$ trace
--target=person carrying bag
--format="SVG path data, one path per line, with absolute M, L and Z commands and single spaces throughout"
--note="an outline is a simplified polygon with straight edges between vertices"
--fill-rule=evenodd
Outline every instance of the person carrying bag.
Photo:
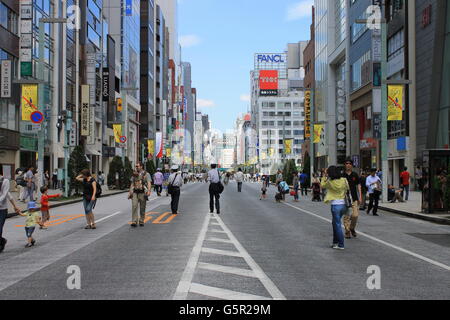
M 170 194 L 171 198 L 171 210 L 174 215 L 178 214 L 178 208 L 181 191 L 181 188 L 183 184 L 183 180 L 182 176 L 178 170 L 178 166 L 174 165 L 171 169 L 171 174 L 168 179 L 168 194 Z

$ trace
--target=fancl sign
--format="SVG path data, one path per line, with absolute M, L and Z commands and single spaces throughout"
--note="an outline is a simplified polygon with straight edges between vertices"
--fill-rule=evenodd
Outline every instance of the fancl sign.
M 260 63 L 283 63 L 285 62 L 284 55 L 280 54 L 257 54 L 257 62 Z

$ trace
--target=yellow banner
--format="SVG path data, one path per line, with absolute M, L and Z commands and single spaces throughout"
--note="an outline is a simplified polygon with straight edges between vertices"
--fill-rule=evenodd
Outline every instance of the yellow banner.
M 403 120 L 403 85 L 389 85 L 388 88 L 388 121 L 399 121 Z
M 37 111 L 38 97 L 38 85 L 36 84 L 23 84 L 22 87 L 22 96 L 21 100 L 22 114 L 22 121 L 31 121 L 31 114 L 35 111 Z
M 154 154 L 154 140 L 149 140 L 147 141 L 148 143 L 148 152 L 150 157 L 152 158 Z
M 311 121 L 311 90 L 310 92 L 309 90 L 305 92 L 305 98 L 304 102 L 305 112 L 305 139 L 310 139 L 311 137 L 310 123 Z
M 268 152 L 269 157 L 273 157 L 275 152 L 274 148 L 270 148 L 269 147 Z
M 171 155 L 171 150 L 172 152 L 171 148 L 167 148 L 166 151 L 166 157 L 169 157 L 170 159 Z
M 120 143 L 120 138 L 122 135 L 122 125 L 120 124 L 113 124 L 113 128 L 115 140 L 115 142 Z
M 321 136 L 323 131 L 324 125 L 320 124 L 315 124 L 314 127 L 314 132 L 313 143 L 320 143 L 321 141 Z
M 288 139 L 284 141 L 285 154 L 292 154 L 292 151 L 293 139 Z

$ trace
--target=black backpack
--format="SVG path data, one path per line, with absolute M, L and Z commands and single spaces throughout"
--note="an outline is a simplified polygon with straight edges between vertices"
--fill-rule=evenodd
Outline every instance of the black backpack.
M 102 187 L 97 181 L 96 186 L 96 198 L 100 198 L 102 194 Z
M 16 179 L 16 181 L 17 185 L 25 187 L 27 186 L 27 183 L 24 178 L 24 174 L 19 175 Z

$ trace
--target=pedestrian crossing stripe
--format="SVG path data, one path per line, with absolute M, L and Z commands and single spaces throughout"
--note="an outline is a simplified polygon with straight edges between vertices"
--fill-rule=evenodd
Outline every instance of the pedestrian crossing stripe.
M 177 215 L 171 214 L 171 212 L 164 212 L 155 219 L 152 223 L 155 224 L 166 224 L 171 222 Z M 146 223 L 149 221 L 153 219 L 155 214 L 160 214 L 160 212 L 147 212 L 145 215 L 144 223 Z M 129 226 L 130 225 L 134 222 L 128 222 Z M 163 220 L 163 219 L 168 216 L 169 216 L 167 219 Z

